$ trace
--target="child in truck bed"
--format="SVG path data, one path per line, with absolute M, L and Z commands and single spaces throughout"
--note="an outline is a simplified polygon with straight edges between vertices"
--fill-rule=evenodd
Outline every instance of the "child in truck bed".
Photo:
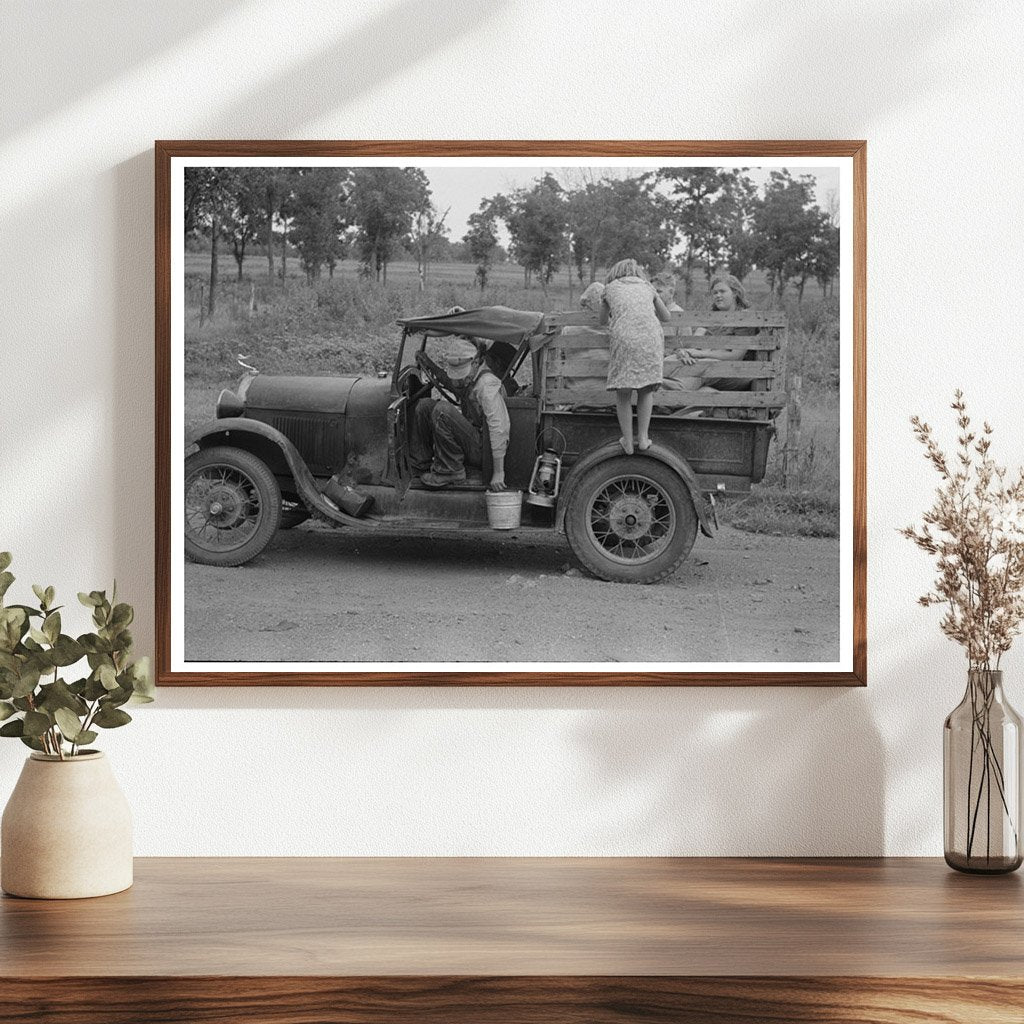
M 620 443 L 625 453 L 632 456 L 634 450 L 631 400 L 633 391 L 637 391 L 637 448 L 643 452 L 651 446 L 649 431 L 655 390 L 660 386 L 663 376 L 664 354 L 664 335 L 659 321 L 666 322 L 670 319 L 669 311 L 635 259 L 626 259 L 615 264 L 608 273 L 600 313 L 601 323 L 609 323 L 609 367 L 606 388 L 616 392 L 616 410 L 621 433 Z

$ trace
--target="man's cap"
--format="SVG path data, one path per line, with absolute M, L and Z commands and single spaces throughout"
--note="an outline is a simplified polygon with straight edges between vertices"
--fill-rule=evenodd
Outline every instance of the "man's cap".
M 460 379 L 466 376 L 470 371 L 472 363 L 479 355 L 480 351 L 477 345 L 467 338 L 457 336 L 452 341 L 449 348 L 444 357 L 445 368 L 449 377 L 453 379 Z

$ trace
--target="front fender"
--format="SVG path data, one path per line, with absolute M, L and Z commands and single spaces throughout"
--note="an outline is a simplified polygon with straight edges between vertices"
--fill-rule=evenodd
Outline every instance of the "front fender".
M 715 526 L 709 510 L 708 504 L 701 491 L 696 476 L 686 460 L 671 449 L 659 444 L 653 444 L 649 449 L 635 454 L 636 458 L 653 458 L 672 468 L 682 479 L 691 495 L 702 533 L 706 536 L 714 537 Z M 556 513 L 556 529 L 560 534 L 565 532 L 564 522 L 567 509 L 577 486 L 585 473 L 600 463 L 623 454 L 621 445 L 615 441 L 605 444 L 587 453 L 572 466 L 564 482 Z
M 315 480 L 294 444 L 283 434 L 272 426 L 257 420 L 237 417 L 216 420 L 188 433 L 185 444 L 186 451 L 195 444 L 202 449 L 218 445 L 232 446 L 246 450 L 260 458 L 278 475 L 291 475 L 296 491 L 307 506 L 335 522 L 363 527 L 371 525 L 370 521 L 349 516 L 324 498 L 317 487 Z

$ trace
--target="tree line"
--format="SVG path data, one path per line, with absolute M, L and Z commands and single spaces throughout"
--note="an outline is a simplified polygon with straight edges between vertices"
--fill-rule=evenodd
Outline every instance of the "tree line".
M 781 299 L 787 287 L 794 284 L 801 299 L 807 280 L 816 279 L 824 293 L 832 288 L 839 269 L 839 230 L 834 210 L 821 210 L 814 200 L 815 178 L 774 169 L 761 190 L 743 169 L 668 167 L 628 177 L 597 176 L 583 169 L 567 169 L 570 181 L 545 172 L 528 186 L 483 199 L 460 243 L 461 254 L 475 264 L 478 285 L 485 289 L 492 267 L 505 256 L 502 231 L 508 238 L 508 255 L 523 268 L 525 287 L 536 281 L 546 293 L 555 274 L 565 266 L 582 284 L 619 259 L 631 257 L 655 271 L 670 267 L 680 275 L 689 301 L 697 276 L 726 270 L 742 280 L 755 268 L 764 270 L 773 298 Z M 214 310 L 219 245 L 229 246 L 241 279 L 246 251 L 258 246 L 266 255 L 269 279 L 286 274 L 289 251 L 296 254 L 310 282 L 333 272 L 341 259 L 356 257 L 362 273 L 386 284 L 388 263 L 409 253 L 416 261 L 421 290 L 425 285 L 431 262 L 454 253 L 444 212 L 435 205 L 426 172 L 417 167 L 238 167 L 195 167 L 184 171 L 184 232 L 207 239 L 211 254 L 209 310 Z
M 839 229 L 836 209 L 823 210 L 816 204 L 814 175 L 793 176 L 788 170 L 774 170 L 761 190 L 743 169 L 671 167 L 634 176 L 577 181 L 569 188 L 550 173 L 543 174 L 531 186 L 482 200 L 479 210 L 470 217 L 466 241 L 484 288 L 497 246 L 499 224 L 503 224 L 510 238 L 510 255 L 545 288 L 563 265 L 569 264 L 580 281 L 595 281 L 599 269 L 631 257 L 655 272 L 669 267 L 682 278 L 689 301 L 698 273 L 710 280 L 715 272 L 726 270 L 742 281 L 756 267 L 764 271 L 773 297 L 780 300 L 789 284 L 795 286 L 801 301 L 807 281 L 815 278 L 825 293 L 832 289 L 839 270 Z

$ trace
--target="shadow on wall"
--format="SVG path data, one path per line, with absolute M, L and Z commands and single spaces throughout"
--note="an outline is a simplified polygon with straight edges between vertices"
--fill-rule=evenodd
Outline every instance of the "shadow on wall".
M 87 4 L 63 4 L 48 16 L 37 4 L 8 4 L 0 14 L 4 38 L 18 41 L 18 45 L 4 47 L 5 77 L 9 83 L 38 81 L 40 88 L 7 88 L 0 112 L 0 138 L 7 137 L 78 102 L 84 96 L 205 31 L 241 1 L 213 4 L 204 3 L 151 5 L 141 18 L 135 0 L 93 0 Z
M 165 688 L 146 714 L 158 716 L 177 707 L 222 712 L 233 709 L 258 711 L 300 709 L 337 719 L 337 735 L 347 734 L 346 716 L 371 712 L 382 733 L 409 728 L 409 714 L 454 711 L 551 712 L 551 768 L 532 762 L 527 769 L 551 786 L 541 803 L 561 806 L 570 847 L 593 855 L 878 856 L 885 850 L 886 781 L 882 739 L 870 713 L 872 695 L 862 689 L 742 687 L 629 688 L 219 688 Z M 523 764 L 514 733 L 505 754 L 512 764 Z M 575 766 L 566 774 L 554 766 L 565 763 Z M 361 734 L 372 735 L 370 724 L 361 727 Z
M 875 663 L 885 666 L 886 691 L 885 702 L 896 720 L 884 723 L 890 770 L 885 794 L 890 811 L 886 839 L 887 848 L 909 856 L 940 856 L 943 848 L 943 726 L 945 718 L 961 702 L 967 682 L 967 663 L 962 648 L 942 635 L 938 627 L 939 611 L 911 605 L 908 593 L 908 612 L 888 634 L 872 638 L 874 646 L 871 656 Z M 1011 691 L 1009 701 L 1019 707 Z M 909 637 L 918 643 L 907 643 Z
M 430 59 L 436 52 L 451 47 L 509 6 L 509 0 L 499 3 L 488 0 L 403 0 L 384 9 L 320 53 L 276 75 L 248 92 L 244 99 L 215 113 L 216 129 L 222 132 L 224 125 L 245 124 L 257 114 L 261 138 L 287 137 L 321 114 L 340 111 L 360 95 L 371 90 L 379 91 L 385 83 L 412 67 Z
M 138 653 L 154 651 L 154 519 L 149 501 L 154 485 L 154 432 L 153 259 L 144 252 L 153 253 L 152 202 L 154 161 L 150 152 L 121 163 L 112 171 L 116 229 L 113 240 L 113 333 L 114 347 L 110 436 L 118 456 L 113 461 L 113 494 L 118 496 L 123 512 L 111 520 L 114 578 L 132 583 L 125 596 L 135 607 L 137 618 L 133 628 Z
M 711 688 L 663 692 L 655 705 L 648 705 L 643 691 L 623 695 L 614 706 L 586 718 L 574 735 L 584 757 L 593 767 L 594 800 L 606 805 L 599 832 L 588 837 L 586 844 L 609 855 L 640 848 L 681 856 L 838 856 L 879 855 L 884 849 L 885 782 L 882 740 L 872 720 L 865 690 L 806 688 Z
M 785 104 L 765 112 L 780 127 L 790 123 L 799 138 L 807 122 L 820 123 L 823 103 L 837 128 L 818 137 L 850 138 L 847 125 L 864 125 L 866 109 L 876 122 L 889 110 L 907 106 L 919 96 L 949 87 L 948 63 L 938 58 L 936 51 L 953 47 L 954 32 L 965 32 L 964 21 L 986 19 L 987 11 L 947 0 L 924 6 L 895 4 L 885 6 L 834 8 L 826 26 L 799 5 L 776 5 L 767 19 L 759 5 L 749 5 L 733 27 L 737 37 L 747 39 L 752 53 L 770 52 L 774 94 L 788 98 Z M 750 86 L 742 82 L 742 63 L 734 80 L 739 90 Z M 764 73 L 764 65 L 755 63 L 755 81 Z M 872 73 L 872 69 L 890 68 L 889 75 Z M 848 88 L 850 82 L 860 82 L 860 88 Z M 870 105 L 865 108 L 865 96 L 870 96 Z

